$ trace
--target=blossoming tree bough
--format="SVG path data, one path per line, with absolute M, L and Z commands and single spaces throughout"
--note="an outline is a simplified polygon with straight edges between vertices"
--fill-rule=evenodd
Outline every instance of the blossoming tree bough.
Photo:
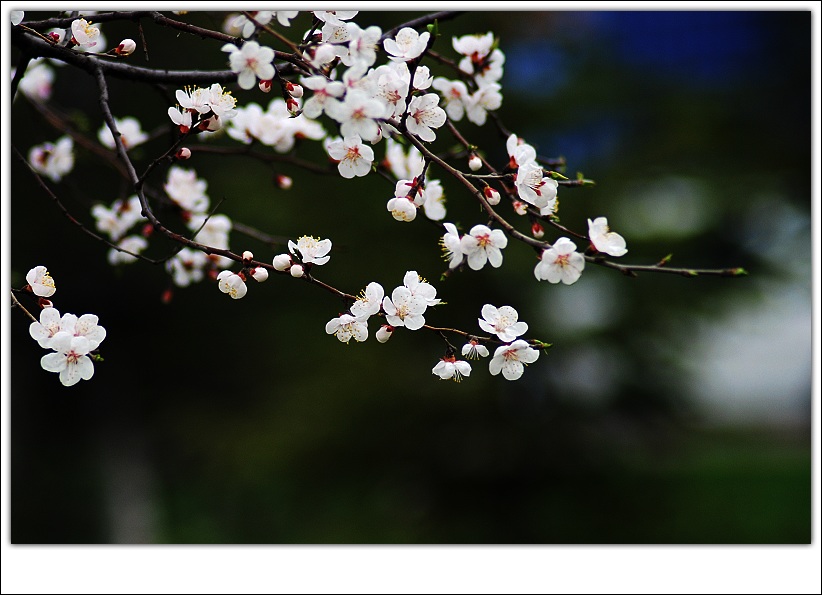
M 152 11 L 65 13 L 43 20 L 29 20 L 19 10 L 11 14 L 11 37 L 20 55 L 10 87 L 59 129 L 59 112 L 51 103 L 51 83 L 67 69 L 89 72 L 97 88 L 103 127 L 94 138 L 73 130 L 57 139 L 13 150 L 44 192 L 87 236 L 102 244 L 113 267 L 142 262 L 162 264 L 174 285 L 211 284 L 237 301 L 249 293 L 249 278 L 261 283 L 276 275 L 281 283 L 305 282 L 342 300 L 345 309 L 326 312 L 325 332 L 344 343 L 368 341 L 370 326 L 378 343 L 386 343 L 396 330 L 432 333 L 432 376 L 459 381 L 472 375 L 470 360 L 489 357 L 489 373 L 517 381 L 551 344 L 526 335 L 533 328 L 520 319 L 515 304 L 483 305 L 472 330 L 432 325 L 431 320 L 448 314 L 435 286 L 419 274 L 411 261 L 403 280 L 376 278 L 364 288 L 337 288 L 323 281 L 319 268 L 329 266 L 335 250 L 331 239 L 307 235 L 285 240 L 229 218 L 209 199 L 207 173 L 196 170 L 198 152 L 244 154 L 248 159 L 277 160 L 294 170 L 277 176 L 277 185 L 287 190 L 300 175 L 333 175 L 356 191 L 357 178 L 374 175 L 386 179 L 384 225 L 391 226 L 427 219 L 439 230 L 431 234 L 430 246 L 442 245 L 447 270 L 427 273 L 468 276 L 486 266 L 503 267 L 505 250 L 533 250 L 537 259 L 533 271 L 521 271 L 522 278 L 570 286 L 591 266 L 607 267 L 630 277 L 642 272 L 736 277 L 747 274 L 742 268 L 712 269 L 671 268 L 667 258 L 653 264 L 628 264 L 612 260 L 628 254 L 626 238 L 610 230 L 607 217 L 593 212 L 586 230 L 573 230 L 560 223 L 559 195 L 594 183 L 584 177 L 566 178 L 564 160 L 540 157 L 527 138 L 505 127 L 502 89 L 505 55 L 492 31 L 451 37 L 443 30 L 460 12 L 429 13 L 384 32 L 356 11 L 262 11 L 225 14 L 222 31 L 194 25 L 184 11 L 166 14 Z M 67 387 L 92 377 L 105 332 L 94 315 L 60 314 L 51 301 L 56 283 L 42 264 L 28 271 L 25 287 L 12 289 L 13 305 L 31 317 L 30 336 L 50 351 L 40 362 Z M 121 176 L 132 196 L 95 205 L 89 213 L 70 213 L 60 198 L 79 151 L 87 152 Z M 140 49 L 148 56 L 148 25 L 202 37 L 203 51 L 224 56 L 224 69 L 208 72 L 192 62 L 190 70 L 155 69 L 139 63 Z M 108 92 L 112 77 L 164 88 L 177 103 L 158 107 L 149 122 L 124 114 Z M 495 128 L 509 158 L 501 164 L 487 160 L 491 147 L 473 145 L 457 127 L 463 121 Z M 454 179 L 463 192 L 448 199 L 477 204 L 476 220 L 459 223 L 448 219 L 442 177 Z M 157 154 L 135 157 L 131 150 L 154 136 L 158 127 L 169 129 L 176 138 Z M 248 250 L 234 251 L 239 235 L 266 239 L 283 250 L 257 257 Z M 106 24 L 119 21 L 133 25 L 135 37 L 108 44 L 103 33 Z M 297 141 L 319 143 L 328 159 L 321 163 L 301 159 Z M 174 242 L 176 250 L 157 259 L 146 256 L 157 236 Z M 247 97 L 254 87 L 275 96 L 264 108 Z M 186 233 L 172 231 L 182 223 Z

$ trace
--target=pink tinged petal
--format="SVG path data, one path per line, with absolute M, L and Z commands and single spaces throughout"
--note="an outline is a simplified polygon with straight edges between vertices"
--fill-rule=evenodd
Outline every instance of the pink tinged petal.
M 255 86 L 256 82 L 256 77 L 253 71 L 248 69 L 244 69 L 240 73 L 238 77 L 238 83 L 241 88 L 245 90 L 251 89 Z
M 485 304 L 481 310 L 481 314 L 486 321 L 494 320 L 500 316 L 499 311 L 497 308 L 490 304 Z
M 51 353 L 41 358 L 41 367 L 45 370 L 51 372 L 61 372 L 67 365 L 67 356 L 63 353 Z
M 260 80 L 272 80 L 274 77 L 276 72 L 275 68 L 271 63 L 258 65 L 255 69 L 255 73 Z
M 486 250 L 480 249 L 469 254 L 468 259 L 468 263 L 469 267 L 473 270 L 479 270 L 483 268 L 486 263 L 488 258 L 487 255 Z
M 425 323 L 425 320 L 423 316 L 418 314 L 412 314 L 406 316 L 403 322 L 405 327 L 410 330 L 417 330 L 423 327 Z
M 456 361 L 454 365 L 457 370 L 461 375 L 466 377 L 470 376 L 471 370 L 471 366 L 468 362 L 460 360 L 461 361 Z
M 503 262 L 503 258 L 500 250 L 493 246 L 488 246 L 486 250 L 489 263 L 495 268 L 499 268 Z
M 502 249 L 507 247 L 508 242 L 508 238 L 502 230 L 497 229 L 490 232 L 490 236 L 492 245 L 498 248 Z
M 390 316 L 395 317 L 397 313 L 397 309 L 389 297 L 385 297 L 382 303 L 382 307 L 386 314 Z M 389 323 L 393 326 L 395 324 Z
M 519 351 L 519 361 L 520 361 L 526 364 L 534 363 L 539 357 L 539 351 L 538 351 L 530 347 Z
M 63 385 L 67 386 L 71 386 L 78 383 L 82 379 L 90 379 L 93 375 L 93 365 L 90 359 L 85 355 L 73 361 L 69 361 L 66 367 L 60 373 L 60 380 Z
M 359 342 L 363 342 L 367 339 L 368 333 L 367 327 L 365 324 L 357 323 L 353 323 L 351 327 L 354 339 Z
M 508 359 L 503 363 L 501 368 L 504 378 L 508 380 L 517 380 L 522 376 L 524 369 L 523 364 L 516 360 Z
M 508 333 L 513 335 L 515 337 L 522 335 L 526 333 L 528 329 L 528 324 L 524 322 L 517 322 L 508 327 Z

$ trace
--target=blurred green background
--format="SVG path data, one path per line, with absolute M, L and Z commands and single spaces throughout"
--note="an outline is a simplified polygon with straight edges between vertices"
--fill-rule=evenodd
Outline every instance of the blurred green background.
M 546 156 L 566 156 L 570 176 L 580 171 L 597 182 L 594 188 L 560 190 L 562 224 L 585 233 L 585 219 L 603 215 L 629 242 L 625 262 L 650 264 L 673 252 L 672 266 L 745 267 L 751 276 L 732 280 L 645 274 L 634 280 L 593 265 L 570 287 L 535 282 L 533 250 L 511 242 L 501 270 L 464 271 L 443 281 L 437 229 L 421 218 L 408 225 L 395 222 L 384 208 L 393 188 L 376 174 L 351 181 L 238 158 L 200 154 L 185 164 L 207 180 L 209 197 L 230 217 L 276 235 L 331 237 L 335 250 L 318 278 L 353 294 L 375 279 L 390 291 L 413 268 L 433 283 L 446 304 L 428 312 L 427 322 L 473 330 L 482 304 L 513 305 L 530 327 L 529 335 L 555 344 L 517 383 L 490 376 L 483 361 L 463 383 L 441 382 L 429 372 L 443 352 L 440 340 L 430 333 L 397 332 L 385 346 L 373 340 L 345 347 L 323 330 L 341 307 L 331 295 L 276 275 L 235 303 L 207 282 L 176 291 L 169 305 L 159 299 L 170 283 L 162 268 L 140 263 L 112 270 L 103 247 L 71 226 L 16 159 L 12 159 L 11 282 L 20 288 L 29 267 L 46 264 L 59 286 L 53 301 L 61 312 L 96 313 L 108 333 L 94 378 L 68 389 L 38 365 L 43 351 L 28 335 L 28 319 L 14 311 L 11 320 L 11 543 L 810 543 L 811 532 L 811 287 L 810 12 L 473 12 L 442 24 L 434 50 L 455 59 L 450 37 L 493 30 L 506 57 L 501 120 Z M 53 188 L 75 216 L 91 225 L 90 205 L 128 195 L 128 189 L 89 153 L 79 149 L 74 173 Z M 152 68 L 225 68 L 221 45 L 144 22 Z M 103 121 L 92 77 L 57 67 L 52 104 L 94 139 Z M 165 127 L 173 91 L 111 79 L 113 115 L 136 115 L 147 131 Z M 11 143 L 21 151 L 61 136 L 20 96 L 12 106 Z M 446 189 L 448 217 L 468 227 L 481 222 L 473 200 L 432 167 Z M 496 163 L 504 161 L 504 143 L 494 129 L 463 122 L 458 127 Z M 355 22 L 389 28 L 420 13 L 361 12 Z M 134 151 L 139 170 L 168 146 L 170 135 L 163 135 Z M 235 233 L 230 247 L 270 261 L 271 249 Z M 133 22 L 102 25 L 111 46 L 124 37 L 140 38 Z M 191 13 L 179 18 L 219 30 L 225 13 Z M 268 103 L 269 95 L 237 89 L 239 103 Z M 296 154 L 324 162 L 320 147 L 305 142 Z M 293 176 L 294 188 L 285 192 L 272 184 L 275 172 Z M 287 33 L 302 34 L 311 20 L 303 12 Z M 441 132 L 434 149 L 447 150 L 453 143 Z M 165 254 L 169 246 L 156 239 L 151 254 Z M 432 60 L 434 74 L 449 73 Z M 210 142 L 238 146 L 227 137 Z

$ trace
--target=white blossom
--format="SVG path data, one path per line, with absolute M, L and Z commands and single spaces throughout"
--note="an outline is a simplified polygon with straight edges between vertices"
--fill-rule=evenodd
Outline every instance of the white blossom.
M 491 333 L 496 334 L 501 341 L 508 342 L 515 340 L 519 336 L 527 332 L 528 328 L 527 322 L 518 321 L 518 312 L 512 307 L 507 305 L 498 308 L 490 304 L 485 304 L 481 310 L 482 318 L 478 319 L 479 326 L 485 331 Z
M 370 282 L 355 303 L 351 306 L 350 311 L 353 316 L 361 320 L 367 319 L 369 317 L 377 314 L 381 308 L 384 295 L 384 289 L 378 282 Z
M 489 370 L 492 375 L 498 375 L 501 371 L 505 379 L 510 380 L 517 380 L 522 376 L 525 365 L 535 362 L 539 356 L 539 351 L 530 347 L 526 341 L 519 339 L 509 345 L 505 345 L 498 347 L 489 363 Z
M 228 270 L 224 270 L 218 274 L 217 278 L 218 282 L 218 288 L 224 293 L 229 294 L 232 299 L 239 299 L 245 296 L 247 292 L 247 287 L 244 278 L 240 275 Z
M 92 349 L 89 340 L 82 336 L 72 336 L 69 332 L 59 331 L 52 339 L 49 345 L 56 352 L 41 357 L 41 367 L 47 371 L 59 373 L 59 379 L 64 386 L 72 386 L 81 380 L 88 380 L 93 376 L 94 370 L 92 361 L 87 355 Z
M 341 124 L 340 131 L 343 137 L 357 135 L 364 140 L 372 142 L 378 139 L 380 135 L 379 127 L 375 119 L 383 117 L 385 110 L 384 104 L 378 100 L 369 96 L 361 90 L 349 90 L 342 101 L 332 99 L 326 100 L 325 111 L 330 117 Z
M 424 141 L 430 142 L 436 139 L 436 133 L 431 129 L 440 127 L 446 122 L 446 114 L 444 110 L 438 106 L 439 98 L 435 93 L 429 93 L 424 95 L 414 97 L 409 104 L 408 113 L 406 120 L 406 124 L 408 131 L 417 136 Z
M 71 24 L 72 41 L 82 48 L 87 49 L 95 46 L 99 43 L 100 32 L 99 28 L 91 26 L 91 23 L 82 18 L 74 20 Z
M 572 284 L 578 280 L 585 266 L 585 257 L 576 251 L 576 246 L 573 241 L 565 237 L 561 237 L 554 243 L 552 247 L 543 251 L 540 257 L 540 261 L 536 266 L 534 271 L 535 277 L 539 280 L 546 280 L 552 283 L 562 283 L 568 285 Z
M 241 48 L 229 43 L 224 45 L 221 50 L 229 53 L 229 64 L 232 72 L 238 73 L 238 83 L 241 88 L 247 90 L 255 86 L 257 78 L 261 80 L 273 80 L 276 71 L 272 62 L 275 54 L 271 48 L 259 45 L 256 41 L 247 41 Z
M 543 175 L 543 169 L 535 162 L 530 161 L 519 167 L 515 183 L 520 199 L 540 209 L 549 209 L 552 213 L 556 205 L 558 182 L 549 177 Z
M 387 38 L 383 43 L 385 51 L 390 54 L 389 59 L 393 61 L 408 61 L 420 56 L 427 46 L 430 36 L 430 32 L 425 32 L 421 34 L 412 28 L 408 27 L 404 27 L 398 31 L 394 39 Z
M 136 118 L 130 117 L 126 117 L 122 119 L 114 118 L 117 130 L 120 132 L 120 139 L 123 145 L 127 150 L 136 146 L 148 140 L 148 135 L 142 130 L 140 122 Z M 107 124 L 104 123 L 98 132 L 98 140 L 105 146 L 111 149 L 115 149 L 116 147 L 113 135 Z
M 53 279 L 45 266 L 40 265 L 30 269 L 26 275 L 26 280 L 33 293 L 40 297 L 51 297 L 56 291 L 56 287 Z
M 471 367 L 469 363 L 463 360 L 456 360 L 454 356 L 446 356 L 439 361 L 432 370 L 433 374 L 438 376 L 443 380 L 452 379 L 459 383 L 462 377 L 469 377 L 471 372 Z
M 366 340 L 368 335 L 368 331 L 366 323 L 362 320 L 349 314 L 341 314 L 338 318 L 334 318 L 327 323 L 325 329 L 327 334 L 335 334 L 339 341 L 347 344 L 352 337 L 357 341 L 361 342 Z
M 462 347 L 461 354 L 469 359 L 478 359 L 481 357 L 487 357 L 489 354 L 489 350 L 475 339 L 472 339 Z
M 418 330 L 426 323 L 423 314 L 427 308 L 425 298 L 418 295 L 414 295 L 408 287 L 400 286 L 393 290 L 391 297 L 386 296 L 383 300 L 383 309 L 386 314 L 386 320 L 392 327 L 404 326 L 410 330 Z
M 326 239 L 320 240 L 310 236 L 303 236 L 298 239 L 296 244 L 290 240 L 288 242 L 289 251 L 300 258 L 304 264 L 311 263 L 317 265 L 325 265 L 330 259 L 329 253 L 333 244 L 330 239 Z
M 32 147 L 29 152 L 28 159 L 29 163 L 35 171 L 48 177 L 58 183 L 63 176 L 70 172 L 74 166 L 73 139 L 68 136 L 63 136 L 54 144 L 48 142 Z
M 477 225 L 471 228 L 470 232 L 461 238 L 461 251 L 467 256 L 469 267 L 473 270 L 481 270 L 488 261 L 492 267 L 497 268 L 501 266 L 503 259 L 501 251 L 507 246 L 508 239 L 502 230 L 492 230 L 484 225 Z
M 361 177 L 366 175 L 371 171 L 371 167 L 374 157 L 374 153 L 371 147 L 362 144 L 361 138 L 357 135 L 352 135 L 344 138 L 343 140 L 330 143 L 327 148 L 329 156 L 338 161 L 338 169 L 343 178 L 350 179 L 354 177 Z
M 620 257 L 627 253 L 626 243 L 624 238 L 620 234 L 610 231 L 606 217 L 599 217 L 592 221 L 588 218 L 589 238 L 596 250 L 616 257 Z

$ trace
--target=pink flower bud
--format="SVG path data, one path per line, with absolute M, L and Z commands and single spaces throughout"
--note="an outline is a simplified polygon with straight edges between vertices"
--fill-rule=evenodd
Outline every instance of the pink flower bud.
M 295 98 L 301 98 L 304 92 L 302 85 L 296 84 L 290 82 L 286 82 L 286 89 L 291 96 Z
M 473 171 L 478 171 L 482 166 L 482 162 L 480 158 L 476 154 L 472 154 L 469 159 L 468 164 L 469 168 Z
M 389 325 L 382 325 L 380 329 L 377 331 L 375 336 L 378 342 L 383 343 L 387 342 L 393 334 L 394 327 Z
M 540 223 L 535 221 L 532 225 L 532 234 L 535 238 L 539 239 L 544 236 L 544 228 Z
M 265 93 L 269 93 L 271 91 L 272 85 L 272 80 L 260 80 L 258 86 L 261 91 Z
M 500 193 L 496 190 L 490 187 L 491 186 L 486 186 L 483 191 L 487 201 L 490 205 L 495 206 L 499 204 L 500 200 Z
M 514 200 L 513 204 L 515 212 L 520 215 L 525 215 L 527 212 L 528 204 L 522 201 Z
M 291 188 L 293 184 L 293 181 L 291 177 L 284 175 L 278 174 L 275 178 L 276 183 L 280 189 L 287 190 Z
M 291 97 L 289 97 L 286 103 L 289 113 L 293 116 L 299 115 L 300 109 L 299 104 L 296 100 Z
M 291 257 L 287 254 L 280 254 L 275 256 L 272 263 L 275 269 L 279 271 L 285 271 L 290 269 L 293 263 Z
M 175 158 L 179 160 L 188 160 L 191 156 L 191 152 L 189 148 L 185 147 L 181 147 L 175 154 Z
M 292 277 L 299 278 L 304 276 L 304 270 L 302 264 L 295 264 L 290 267 L 290 273 Z
M 268 279 L 269 274 L 267 269 L 260 267 L 256 267 L 249 272 L 253 278 L 258 282 L 262 282 Z
M 134 40 L 128 38 L 121 41 L 117 48 L 115 48 L 115 53 L 119 55 L 126 56 L 132 54 L 136 49 L 136 44 Z
M 253 259 L 254 257 L 252 252 L 248 251 L 244 251 L 242 254 L 243 264 L 246 265 L 250 263 Z

